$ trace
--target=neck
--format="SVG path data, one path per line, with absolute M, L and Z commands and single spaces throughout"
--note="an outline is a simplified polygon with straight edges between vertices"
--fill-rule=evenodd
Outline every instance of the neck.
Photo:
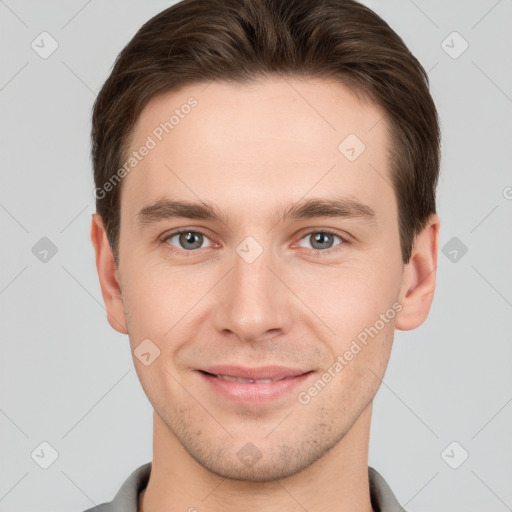
M 139 512 L 161 512 L 188 511 L 231 512 L 247 509 L 247 503 L 251 504 L 250 508 L 263 512 L 303 511 L 314 512 L 329 510 L 340 512 L 372 512 L 369 489 L 368 468 L 368 454 L 371 402 L 340 442 L 315 462 L 298 473 L 282 479 L 265 482 L 257 482 L 226 479 L 212 473 L 197 463 L 185 450 L 158 415 L 154 413 L 153 446 L 153 457 L 151 475 L 146 489 L 139 497 Z

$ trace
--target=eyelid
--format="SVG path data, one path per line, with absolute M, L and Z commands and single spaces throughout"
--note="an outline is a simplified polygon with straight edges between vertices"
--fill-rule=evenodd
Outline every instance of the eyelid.
M 342 241 L 338 245 L 324 250 L 318 250 L 301 247 L 300 249 L 306 250 L 315 257 L 328 256 L 333 254 L 340 250 L 343 250 L 344 246 L 353 244 L 353 241 L 349 235 L 344 233 L 342 234 L 335 230 L 331 228 L 314 228 L 312 229 L 308 228 L 305 232 L 301 232 L 297 242 L 295 244 L 299 242 L 309 235 L 317 233 L 329 234 L 337 237 Z
M 350 243 L 353 239 L 349 234 L 345 232 L 341 232 L 333 228 L 305 228 L 305 231 L 301 230 L 297 236 L 299 240 L 303 239 L 305 236 L 310 235 L 316 233 L 325 233 L 337 236 L 346 243 Z
M 301 231 L 296 242 L 294 242 L 294 245 L 309 235 L 316 233 L 324 233 L 336 236 L 342 241 L 335 247 L 323 250 L 318 250 L 301 247 L 318 256 L 331 254 L 343 246 L 352 244 L 354 242 L 349 235 L 345 233 L 342 234 L 331 228 L 305 228 L 305 231 Z M 166 243 L 171 238 L 177 235 L 190 232 L 194 233 L 198 233 L 209 239 L 214 246 L 216 244 L 205 230 L 198 228 L 184 227 L 165 233 L 158 238 L 159 242 L 165 244 L 174 252 L 184 253 L 187 255 L 191 255 L 196 254 L 211 247 L 206 247 L 189 251 L 177 248 Z
M 180 228 L 173 231 L 167 232 L 162 235 L 158 237 L 158 241 L 163 244 L 167 245 L 171 251 L 183 253 L 192 255 L 210 247 L 206 247 L 189 251 L 172 246 L 167 242 L 170 238 L 183 233 L 189 233 L 189 232 L 201 234 L 209 240 L 214 245 L 216 244 L 211 238 L 207 232 L 199 228 L 191 228 L 183 227 L 185 228 Z

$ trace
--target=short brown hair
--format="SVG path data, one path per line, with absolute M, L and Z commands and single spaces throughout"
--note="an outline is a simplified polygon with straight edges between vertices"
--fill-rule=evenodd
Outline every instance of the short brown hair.
M 424 69 L 389 25 L 370 9 L 354 0 L 324 0 L 316 2 L 309 0 L 183 0 L 158 14 L 145 23 L 120 53 L 94 104 L 92 120 L 92 156 L 96 191 L 96 208 L 103 220 L 116 265 L 119 261 L 120 200 L 122 185 L 104 188 L 123 164 L 135 124 L 147 103 L 157 95 L 188 84 L 212 81 L 246 82 L 273 76 L 333 78 L 382 107 L 389 125 L 392 143 L 390 163 L 391 178 L 398 206 L 402 263 L 409 263 L 415 236 L 423 229 L 430 215 L 436 212 L 436 191 L 440 161 L 440 136 L 437 112 L 429 90 L 428 77 Z

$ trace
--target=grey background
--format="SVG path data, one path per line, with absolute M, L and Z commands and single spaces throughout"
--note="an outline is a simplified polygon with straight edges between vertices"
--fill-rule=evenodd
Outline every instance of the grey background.
M 89 238 L 90 218 L 94 210 L 93 183 L 89 152 L 90 112 L 95 95 L 108 75 L 115 57 L 143 22 L 172 3 L 161 1 L 56 1 L 0 0 L 0 42 L 1 162 L 0 219 L 2 232 L 0 278 L 1 323 L 0 412 L 1 444 L 0 469 L 0 511 L 80 511 L 111 498 L 132 470 L 152 458 L 152 409 L 141 388 L 133 366 L 127 337 L 112 330 L 107 322 Z M 388 21 L 428 70 L 433 95 L 439 109 L 443 134 L 443 157 L 438 199 L 442 227 L 436 296 L 427 322 L 415 331 L 397 332 L 390 364 L 375 401 L 369 463 L 381 472 L 407 511 L 512 511 L 512 345 L 511 341 L 512 315 L 512 214 L 512 70 L 512 1 L 387 0 L 365 2 Z M 45 30 L 58 42 L 58 49 L 44 60 L 30 45 Z M 43 263 L 31 250 L 44 236 L 50 239 L 58 251 Z M 46 440 L 59 454 L 48 470 L 38 465 L 50 452 L 39 444 Z M 470 47 L 455 59 L 464 42 L 451 32 L 457 31 Z M 459 464 L 465 449 L 470 455 L 456 470 L 449 466 Z M 458 443 L 453 450 L 443 451 L 454 441 Z

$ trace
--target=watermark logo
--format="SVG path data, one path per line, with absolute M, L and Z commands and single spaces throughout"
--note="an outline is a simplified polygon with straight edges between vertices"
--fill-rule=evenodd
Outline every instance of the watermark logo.
M 241 448 L 237 454 L 238 459 L 247 467 L 251 468 L 262 458 L 262 454 L 260 450 L 252 443 L 248 442 Z
M 352 162 L 354 161 L 365 151 L 366 147 L 362 140 L 358 137 L 355 134 L 351 133 L 339 144 L 338 149 L 347 159 Z
M 43 469 L 47 469 L 58 459 L 59 455 L 56 449 L 47 441 L 43 441 L 33 450 L 31 454 L 31 458 Z
M 173 114 L 166 121 L 162 122 L 152 130 L 151 134 L 147 136 L 145 142 L 136 150 L 130 154 L 121 168 L 104 183 L 102 187 L 98 187 L 94 189 L 93 194 L 96 199 L 102 199 L 118 185 L 126 175 L 130 173 L 165 137 L 168 134 L 190 113 L 192 109 L 198 105 L 197 99 L 192 96 L 179 108 L 175 109 Z
M 59 45 L 57 41 L 47 32 L 43 31 L 33 40 L 31 44 L 31 48 L 43 59 L 47 59 L 58 49 Z
M 465 255 L 468 251 L 467 247 L 460 239 L 456 237 L 452 237 L 442 248 L 443 254 L 453 263 L 458 263 Z
M 456 441 L 452 441 L 441 453 L 441 458 L 453 469 L 457 469 L 469 458 L 469 454 L 465 448 L 461 444 Z
M 453 59 L 457 59 L 469 48 L 469 44 L 458 31 L 452 31 L 441 43 L 441 48 Z
M 135 348 L 134 353 L 135 356 L 143 365 L 148 366 L 152 364 L 160 355 L 160 350 L 157 345 L 148 338 L 146 338 Z
M 248 236 L 237 246 L 236 251 L 239 256 L 247 263 L 252 263 L 261 255 L 263 251 L 263 247 L 252 237 Z
M 350 347 L 341 355 L 337 356 L 335 362 L 331 364 L 316 382 L 306 390 L 300 392 L 297 397 L 298 401 L 303 405 L 309 404 L 313 398 L 317 396 L 336 376 L 340 374 L 344 367 L 348 365 L 354 358 L 368 343 L 368 337 L 374 338 L 403 308 L 399 302 L 395 302 L 385 313 L 380 314 L 379 319 L 374 322 L 375 323 L 361 331 L 351 343 Z
M 57 247 L 50 239 L 46 237 L 42 237 L 32 248 L 32 252 L 42 263 L 46 263 L 50 261 L 55 255 L 58 251 Z

